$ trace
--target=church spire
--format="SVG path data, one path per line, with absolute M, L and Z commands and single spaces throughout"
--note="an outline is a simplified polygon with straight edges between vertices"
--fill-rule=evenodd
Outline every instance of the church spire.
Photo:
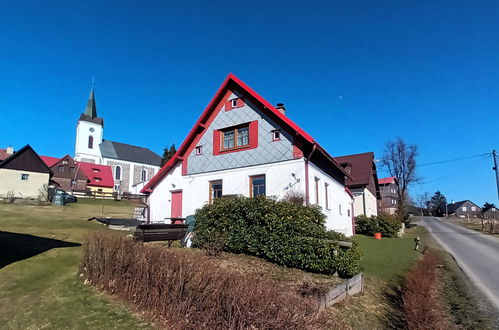
M 94 94 L 94 80 L 92 83 L 92 88 L 87 103 L 84 114 L 92 118 L 97 118 L 96 104 Z

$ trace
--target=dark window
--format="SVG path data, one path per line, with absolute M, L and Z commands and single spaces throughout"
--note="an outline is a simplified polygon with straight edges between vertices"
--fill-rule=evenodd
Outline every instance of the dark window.
M 121 166 L 117 165 L 119 166 L 115 166 L 115 180 L 121 180 L 122 174 L 122 170 Z
M 261 195 L 266 195 L 266 188 L 265 175 L 258 175 L 260 176 L 256 176 L 250 177 L 250 196 L 253 197 Z
M 279 141 L 280 139 L 280 132 L 279 130 L 276 130 L 272 131 L 272 137 L 273 141 Z
M 240 147 L 249 146 L 249 127 L 250 126 L 246 125 L 241 127 L 228 129 L 223 131 L 223 135 L 222 148 L 224 150 L 228 150 Z
M 147 180 L 147 171 L 144 169 L 142 169 L 141 172 L 141 181 L 143 182 Z
M 325 208 L 328 209 L 329 209 L 328 194 L 329 196 L 328 192 L 329 186 L 326 182 L 325 185 Z
M 76 170 L 75 167 L 70 167 L 70 171 L 71 173 L 75 173 Z
M 233 108 L 236 107 L 237 107 L 237 98 L 231 100 L 231 104 Z
M 201 155 L 202 153 L 202 146 L 197 146 L 195 149 L 195 154 L 197 155 Z
M 210 181 L 210 191 L 209 200 L 210 204 L 212 203 L 213 199 L 218 198 L 220 198 L 222 195 L 222 190 L 223 186 L 222 184 L 222 180 L 219 180 L 215 181 Z
M 63 165 L 59 165 L 58 167 L 58 171 L 60 172 L 64 172 L 64 166 Z
M 89 136 L 88 141 L 88 147 L 89 149 L 93 149 L 93 136 Z
M 21 180 L 28 180 L 29 178 L 29 174 L 21 174 Z

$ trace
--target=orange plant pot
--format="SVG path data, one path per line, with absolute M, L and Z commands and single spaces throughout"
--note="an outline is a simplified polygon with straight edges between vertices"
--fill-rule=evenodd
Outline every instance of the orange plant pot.
M 381 239 L 382 237 L 381 233 L 374 233 L 374 239 Z

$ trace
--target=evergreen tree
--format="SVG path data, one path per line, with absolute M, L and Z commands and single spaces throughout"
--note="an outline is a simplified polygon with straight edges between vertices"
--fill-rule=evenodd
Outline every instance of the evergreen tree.
M 428 202 L 428 207 L 433 215 L 436 216 L 441 216 L 445 213 L 447 202 L 446 197 L 439 191 L 437 191 L 431 198 Z
M 494 207 L 495 209 L 495 205 L 492 203 L 485 202 L 482 207 L 482 209 L 486 209 Z
M 165 147 L 164 149 L 162 158 L 161 167 L 169 161 L 175 154 L 177 150 L 174 144 L 173 144 L 169 147 L 171 148 Z

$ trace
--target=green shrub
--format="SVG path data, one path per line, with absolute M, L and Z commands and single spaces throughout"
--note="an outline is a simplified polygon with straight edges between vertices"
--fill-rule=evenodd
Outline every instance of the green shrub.
M 382 234 L 382 236 L 387 237 L 394 237 L 401 228 L 401 222 L 397 220 L 394 216 L 386 214 L 379 214 L 378 216 L 374 216 L 368 217 L 364 215 L 360 215 L 355 218 L 356 233 L 361 234 L 367 235 L 371 236 L 378 232 Z
M 221 250 L 229 252 L 244 253 L 261 257 L 278 264 L 310 271 L 332 274 L 337 271 L 345 276 L 354 275 L 359 269 L 360 254 L 356 245 L 351 248 L 339 247 L 337 241 L 349 241 L 345 235 L 331 231 L 327 231 L 325 227 L 325 217 L 319 208 L 275 200 L 264 197 L 251 198 L 237 197 L 216 199 L 213 204 L 204 206 L 196 211 L 196 224 L 193 241 L 195 247 L 210 249 L 215 242 Z

